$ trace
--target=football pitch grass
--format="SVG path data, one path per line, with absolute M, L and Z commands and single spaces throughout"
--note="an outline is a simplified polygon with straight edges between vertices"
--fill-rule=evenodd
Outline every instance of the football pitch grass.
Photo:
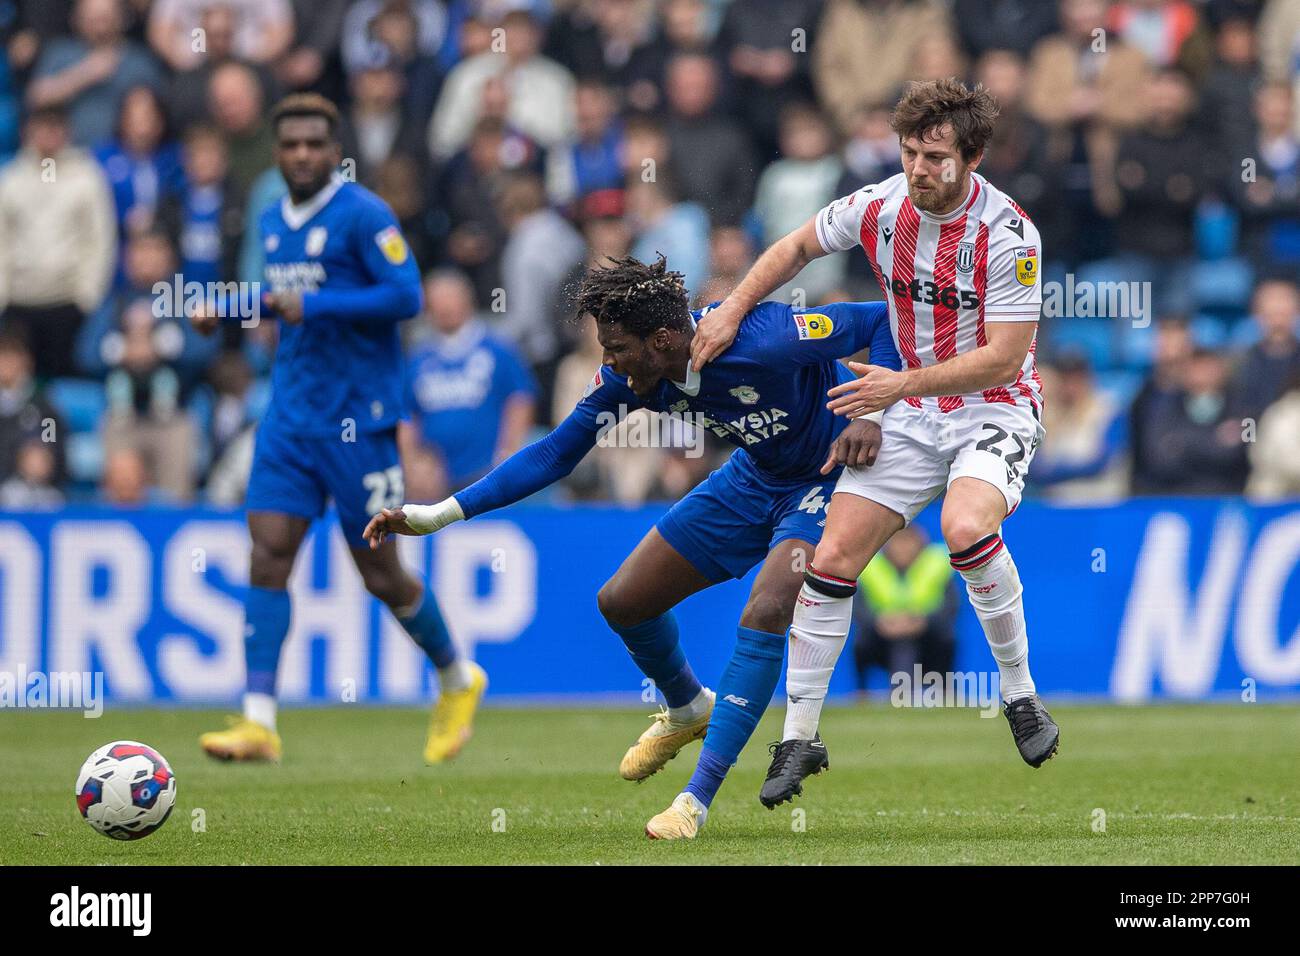
M 981 719 L 976 710 L 900 710 L 881 705 L 828 707 L 822 726 L 832 770 L 807 782 L 804 797 L 770 812 L 756 801 L 769 757 L 763 744 L 780 736 L 781 707 L 773 707 L 720 793 L 706 827 L 695 842 L 651 842 L 644 835 L 644 821 L 667 806 L 688 780 L 700 745 L 692 744 L 662 772 L 641 785 L 617 778 L 622 752 L 648 724 L 647 709 L 485 709 L 474 740 L 454 763 L 428 768 L 421 761 L 425 713 L 401 709 L 287 709 L 280 718 L 287 756 L 281 766 L 219 764 L 199 752 L 197 734 L 222 726 L 222 714 L 209 711 L 109 710 L 100 720 L 56 712 L 7 711 L 0 718 L 0 864 L 1152 864 L 1294 864 L 1300 861 L 1300 705 L 1230 704 L 1139 707 L 1056 705 L 1051 709 L 1062 728 L 1061 753 L 1036 772 L 1019 761 L 1004 718 Z M 140 739 L 164 753 L 178 777 L 178 805 L 163 829 L 141 841 L 123 844 L 101 837 L 78 817 L 72 792 L 77 769 L 94 748 L 115 739 Z

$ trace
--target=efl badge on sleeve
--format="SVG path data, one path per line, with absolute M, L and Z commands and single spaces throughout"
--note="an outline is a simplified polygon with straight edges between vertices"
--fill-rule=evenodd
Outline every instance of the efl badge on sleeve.
M 603 381 L 601 368 L 598 368 L 593 377 L 584 390 L 582 397 L 584 399 L 588 397 L 603 385 Z
M 389 226 L 376 234 L 375 240 L 386 259 L 394 265 L 401 265 L 406 259 L 408 254 L 406 244 L 400 232 L 396 226 Z
M 1033 286 L 1037 280 L 1038 268 L 1036 247 L 1019 247 L 1014 250 L 1015 266 L 1015 272 L 1017 280 L 1022 286 Z
M 830 335 L 833 330 L 833 322 L 829 316 L 817 313 L 795 313 L 794 318 L 798 331 L 799 340 L 816 339 L 821 339 Z

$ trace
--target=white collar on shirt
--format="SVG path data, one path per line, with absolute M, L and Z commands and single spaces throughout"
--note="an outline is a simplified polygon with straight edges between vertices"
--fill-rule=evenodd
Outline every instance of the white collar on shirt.
M 460 328 L 449 334 L 433 331 L 430 340 L 439 355 L 448 360 L 459 360 L 465 358 L 481 344 L 486 336 L 486 327 L 477 317 L 473 317 Z
M 295 205 L 287 193 L 281 200 L 281 212 L 283 220 L 290 229 L 296 231 L 313 218 L 333 197 L 345 182 L 342 175 L 336 172 L 331 175 L 330 182 L 304 203 Z
M 694 369 L 688 358 L 685 382 L 680 382 L 675 380 L 671 383 L 682 392 L 693 397 L 698 394 L 701 382 L 701 374 Z M 697 324 L 692 315 L 690 319 L 692 330 L 696 330 Z

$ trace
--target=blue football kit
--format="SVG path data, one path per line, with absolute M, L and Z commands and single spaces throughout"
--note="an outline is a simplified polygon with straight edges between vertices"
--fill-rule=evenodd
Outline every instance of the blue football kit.
M 539 387 L 515 347 L 489 333 L 483 324 L 475 319 L 450 335 L 436 334 L 433 339 L 414 350 L 407 364 L 406 404 L 424 443 L 435 449 L 444 462 L 449 486 L 458 490 L 487 473 L 493 465 L 498 448 L 504 411 L 512 399 L 523 397 L 536 402 Z
M 551 434 L 516 454 L 455 497 L 467 519 L 521 499 L 569 473 L 605 432 L 636 407 L 683 417 L 683 424 L 705 428 L 737 447 L 726 463 L 672 507 L 655 526 L 664 540 L 713 583 L 744 575 L 782 541 L 794 539 L 817 544 L 838 473 L 819 474 L 832 445 L 849 422 L 826 409 L 827 390 L 854 377 L 837 359 L 869 348 L 872 364 L 900 369 L 885 303 L 839 303 L 804 311 L 768 301 L 748 314 L 730 348 L 698 373 L 684 368 L 682 381 L 660 381 L 647 399 L 638 398 L 623 377 L 600 367 L 574 410 Z M 733 655 L 718 684 L 702 752 L 687 789 L 707 809 L 774 694 L 784 656 L 785 635 L 739 625 Z M 704 690 L 681 649 L 675 614 L 672 610 L 629 626 L 610 620 L 637 666 L 663 695 L 669 709 L 697 713 Z
M 272 292 L 301 291 L 304 317 L 298 324 L 282 323 L 273 369 L 271 406 L 258 429 L 246 508 L 316 519 L 334 499 L 347 545 L 356 550 L 367 547 L 362 532 L 374 512 L 401 504 L 404 490 L 396 439 L 397 422 L 404 416 L 404 359 L 397 323 L 418 314 L 422 303 L 421 276 L 390 209 L 372 192 L 335 174 L 328 185 L 304 204 L 294 206 L 287 197 L 264 213 L 259 223 L 265 256 L 264 279 Z M 274 695 L 281 647 L 290 625 L 290 598 L 286 590 L 249 586 L 245 600 L 247 688 L 251 694 Z M 440 670 L 451 666 L 458 656 L 436 602 L 426 587 L 417 607 L 400 609 L 399 622 Z
M 337 178 L 304 206 L 293 207 L 287 198 L 265 211 L 259 223 L 266 255 L 265 282 L 272 292 L 302 291 L 304 319 L 297 324 L 282 323 L 273 370 L 271 405 L 259 428 L 247 500 L 249 511 L 271 511 L 316 518 L 333 497 L 349 547 L 365 547 L 362 531 L 374 512 L 402 503 L 403 486 L 396 441 L 396 424 L 404 416 L 403 385 L 404 361 L 397 323 L 418 313 L 421 302 L 420 274 L 389 208 L 365 187 Z

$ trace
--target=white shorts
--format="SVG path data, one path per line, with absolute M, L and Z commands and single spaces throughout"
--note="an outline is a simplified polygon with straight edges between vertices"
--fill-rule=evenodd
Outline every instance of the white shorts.
M 956 478 L 973 476 L 997 487 L 1006 500 L 1008 515 L 1015 510 L 1021 499 L 1026 472 L 1045 431 L 1040 421 L 1028 407 L 1003 403 L 970 403 L 948 413 L 918 409 L 901 400 L 887 410 L 882 422 L 882 445 L 875 464 L 867 468 L 845 468 L 834 491 L 870 499 L 901 515 L 908 524 Z

